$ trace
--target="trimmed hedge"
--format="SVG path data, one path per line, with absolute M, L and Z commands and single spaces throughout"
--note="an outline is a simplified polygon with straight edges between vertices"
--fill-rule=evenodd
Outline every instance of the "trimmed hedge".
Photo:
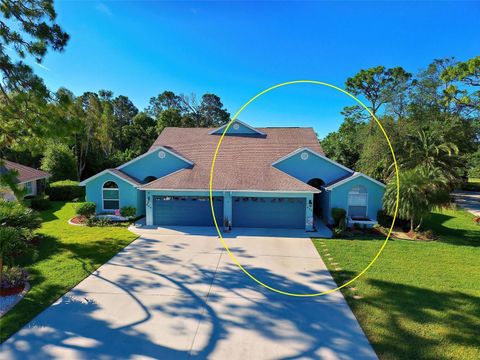
M 49 199 L 50 198 L 32 198 L 30 202 L 30 208 L 35 209 L 33 210 L 41 211 L 46 210 L 51 208 L 51 203 Z
M 76 207 L 76 214 L 78 215 L 82 215 L 88 217 L 94 215 L 96 211 L 96 204 L 92 202 L 86 202 L 84 203 L 78 204 Z
M 61 181 L 50 183 L 46 189 L 46 192 L 49 196 L 50 200 L 55 201 L 70 201 L 83 198 L 85 195 L 85 191 L 84 187 L 79 186 L 77 181 L 65 180 Z

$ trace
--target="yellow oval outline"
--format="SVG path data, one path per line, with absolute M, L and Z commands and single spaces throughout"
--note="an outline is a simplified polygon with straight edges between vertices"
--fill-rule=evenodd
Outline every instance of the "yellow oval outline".
M 257 94 L 245 103 L 235 114 L 225 128 L 220 138 L 215 151 L 210 172 L 209 191 L 210 205 L 215 226 L 221 241 L 224 247 L 237 266 L 248 276 L 257 283 L 266 288 L 274 292 L 285 295 L 296 297 L 313 297 L 325 295 L 339 290 L 347 286 L 365 274 L 378 258 L 383 251 L 390 237 L 397 216 L 399 203 L 399 192 L 400 188 L 399 171 L 394 151 L 389 138 L 385 130 L 380 122 L 367 106 L 356 97 L 345 90 L 331 84 L 325 82 L 313 80 L 295 80 L 278 84 L 270 87 Z M 275 288 L 264 283 L 249 273 L 238 261 L 231 251 L 223 238 L 216 219 L 213 203 L 213 173 L 217 155 L 224 137 L 230 126 L 246 107 L 260 96 L 277 88 L 289 85 L 300 84 L 304 83 L 325 86 L 339 91 L 353 99 L 363 107 L 374 119 L 384 135 L 386 139 L 394 161 L 396 180 L 397 193 L 396 200 L 395 209 L 392 222 L 386 238 L 382 244 L 380 249 L 371 261 L 360 273 L 350 280 L 342 285 L 332 289 L 317 293 L 309 293 L 303 294 L 286 292 Z

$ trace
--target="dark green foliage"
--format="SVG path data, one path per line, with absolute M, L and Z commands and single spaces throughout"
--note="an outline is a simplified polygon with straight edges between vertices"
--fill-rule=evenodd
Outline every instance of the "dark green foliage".
M 84 216 L 89 217 L 95 214 L 96 210 L 96 204 L 92 202 L 83 202 L 85 203 L 78 204 L 76 207 L 76 214 Z
M 110 226 L 114 225 L 114 222 L 111 220 L 107 218 L 103 218 L 93 217 L 94 216 L 87 218 L 86 225 L 90 227 L 103 227 Z
M 450 204 L 449 185 L 448 179 L 439 168 L 420 167 L 412 169 L 402 170 L 399 175 L 401 184 L 399 196 L 400 200 L 398 204 L 398 218 L 410 221 L 410 230 L 420 230 L 423 220 L 431 211 L 446 207 Z M 389 215 L 393 216 L 397 201 L 397 188 L 396 179 L 392 178 L 387 184 L 383 200 L 384 204 L 384 208 Z
M 136 208 L 132 206 L 125 206 L 120 209 L 121 216 L 125 218 L 131 218 L 135 217 L 136 213 Z
M 335 226 L 339 226 L 342 219 L 345 219 L 346 215 L 346 210 L 342 208 L 332 208 L 331 211 L 331 213 L 335 223 Z
M 2 289 L 10 289 L 23 286 L 27 283 L 29 275 L 24 269 L 17 267 L 10 267 L 3 272 L 0 287 Z
M 52 142 L 47 145 L 41 164 L 41 169 L 51 174 L 50 181 L 69 180 L 77 180 L 77 171 L 76 160 L 72 151 L 66 144 Z
M 83 198 L 85 195 L 85 188 L 78 185 L 78 182 L 74 181 L 66 180 L 64 181 L 59 181 L 49 184 L 46 189 L 46 192 L 49 196 L 50 200 L 55 201 L 69 201 Z
M 377 220 L 380 226 L 388 228 L 390 227 L 392 223 L 393 217 L 387 214 L 385 210 L 379 210 L 377 213 Z
M 0 198 L 0 223 L 3 226 L 8 226 L 16 228 L 21 228 L 26 229 L 31 231 L 39 228 L 41 224 L 41 220 L 38 213 L 18 202 L 7 201 Z
M 39 198 L 35 198 L 31 199 L 30 204 L 30 208 L 35 209 L 33 210 L 39 211 L 46 210 L 51 208 L 51 203 L 49 199 L 50 198 L 40 197 Z

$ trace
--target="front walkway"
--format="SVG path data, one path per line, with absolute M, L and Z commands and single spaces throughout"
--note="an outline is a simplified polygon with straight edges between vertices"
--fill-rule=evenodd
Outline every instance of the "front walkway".
M 157 230 L 137 228 L 140 237 L 107 263 L 34 319 L 2 345 L 0 355 L 2 359 L 182 359 L 188 358 L 201 359 L 376 359 L 376 356 L 354 316 L 340 292 L 316 298 L 297 298 L 274 293 L 258 285 L 240 271 L 221 245 L 213 228 L 174 228 Z M 238 229 L 228 234 L 225 240 L 242 265 L 252 274 L 267 284 L 290 292 L 311 293 L 333 288 L 335 284 L 308 236 L 294 237 L 282 230 L 270 230 L 266 231 Z
M 480 217 L 480 192 L 468 191 L 456 191 L 452 194 L 456 203 L 461 207 L 478 217 Z

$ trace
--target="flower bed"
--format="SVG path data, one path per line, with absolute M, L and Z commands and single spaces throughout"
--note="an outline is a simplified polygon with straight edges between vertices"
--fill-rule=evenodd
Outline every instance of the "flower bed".
M 67 222 L 72 225 L 83 226 L 85 225 L 87 221 L 87 217 L 82 215 L 78 215 L 72 218 Z
M 12 295 L 17 294 L 23 291 L 28 280 L 28 273 L 24 269 L 17 267 L 13 267 L 5 270 L 2 275 L 2 279 L 0 285 L 0 296 L 8 296 Z

